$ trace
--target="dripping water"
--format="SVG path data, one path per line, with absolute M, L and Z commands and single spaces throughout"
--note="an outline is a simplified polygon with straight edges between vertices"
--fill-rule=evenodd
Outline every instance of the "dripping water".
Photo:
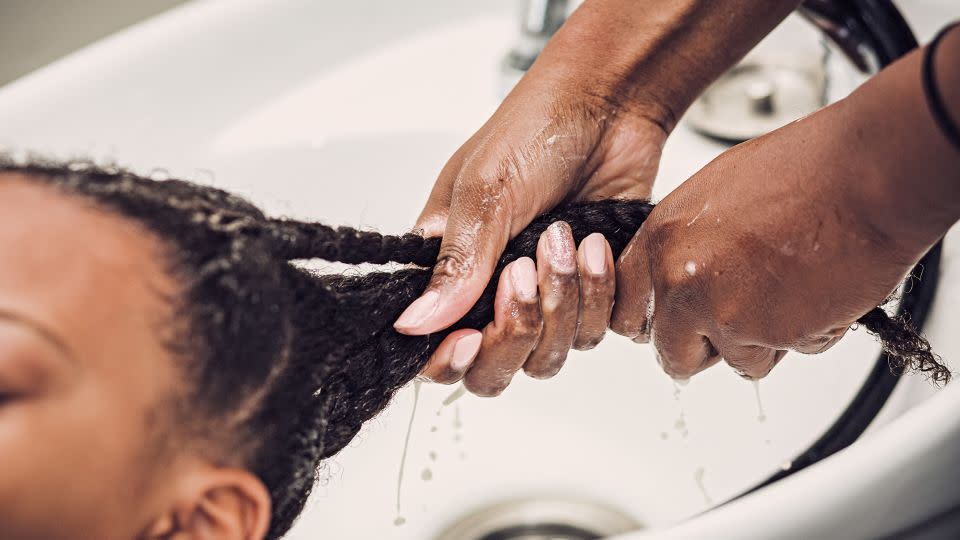
M 396 508 L 397 516 L 393 524 L 399 526 L 406 522 L 405 518 L 401 515 L 401 503 L 402 485 L 404 476 L 406 460 L 413 426 L 419 399 L 421 383 L 419 380 L 414 380 L 414 393 L 413 404 L 404 443 L 400 466 L 398 475 L 396 495 Z
M 704 467 L 698 467 L 694 472 L 694 479 L 696 483 L 698 488 L 702 495 L 706 504 L 708 505 L 712 505 L 713 501 L 706 489 L 704 482 L 705 471 Z
M 689 379 L 673 379 L 674 389 L 673 397 L 677 404 L 679 411 L 679 415 L 674 424 L 674 428 L 683 438 L 687 437 L 689 433 L 686 421 L 685 412 L 681 398 L 682 388 L 688 384 Z
M 445 407 L 450 405 L 454 403 L 466 394 L 466 390 L 465 386 L 461 384 L 460 386 L 449 395 L 442 401 L 442 406 Z
M 765 422 L 767 418 L 762 402 L 760 392 L 760 383 L 759 379 L 754 379 L 750 382 L 752 382 L 754 388 L 754 392 L 757 405 L 758 412 L 757 417 L 758 422 Z

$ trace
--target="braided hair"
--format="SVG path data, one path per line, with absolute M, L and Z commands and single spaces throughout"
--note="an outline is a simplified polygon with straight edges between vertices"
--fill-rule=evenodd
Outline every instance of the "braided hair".
M 186 424 L 207 420 L 197 431 L 239 454 L 245 465 L 264 482 L 270 493 L 273 512 L 268 538 L 275 539 L 286 533 L 301 512 L 316 481 L 321 461 L 337 453 L 351 441 L 364 423 L 385 408 L 397 390 L 416 376 L 447 333 L 459 328 L 480 328 L 492 320 L 496 283 L 504 266 L 522 256 L 534 256 L 539 235 L 555 220 L 567 221 L 578 243 L 591 232 L 603 232 L 617 258 L 652 210 L 650 202 L 617 200 L 572 204 L 537 218 L 508 245 L 488 286 L 470 312 L 448 330 L 427 336 L 406 336 L 393 331 L 392 322 L 427 287 L 441 240 L 413 234 L 394 236 L 266 216 L 248 201 L 219 189 L 178 180 L 153 181 L 122 169 L 80 161 L 61 163 L 34 159 L 24 162 L 0 156 L 0 172 L 17 172 L 135 221 L 160 238 L 167 249 L 165 265 L 182 286 L 180 298 L 171 299 L 179 326 L 168 339 L 170 349 L 182 363 L 188 385 L 181 407 L 191 412 Z M 859 321 L 879 337 L 896 367 L 930 372 L 937 381 L 950 377 L 927 343 L 904 319 L 892 319 L 878 307 Z M 411 266 L 391 272 L 379 271 L 356 275 L 315 273 L 292 263 L 310 258 L 347 263 L 403 263 Z

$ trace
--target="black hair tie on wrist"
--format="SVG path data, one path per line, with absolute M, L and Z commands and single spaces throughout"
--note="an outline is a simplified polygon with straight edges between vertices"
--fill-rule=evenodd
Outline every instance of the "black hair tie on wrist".
M 933 39 L 926 48 L 922 61 L 922 81 L 927 103 L 931 113 L 935 121 L 944 135 L 956 149 L 960 151 L 960 130 L 950 117 L 948 113 L 936 84 L 933 64 L 935 51 L 942 38 L 951 30 L 960 25 L 960 20 L 944 27 Z

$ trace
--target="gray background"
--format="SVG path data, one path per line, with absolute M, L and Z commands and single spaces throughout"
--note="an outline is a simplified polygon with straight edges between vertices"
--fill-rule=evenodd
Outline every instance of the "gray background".
M 181 0 L 0 0 L 0 85 L 7 83 L 76 49 L 141 20 L 186 2 Z

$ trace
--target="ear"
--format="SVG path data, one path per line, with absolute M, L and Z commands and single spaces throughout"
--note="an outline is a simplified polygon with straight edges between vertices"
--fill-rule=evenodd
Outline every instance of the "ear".
M 261 481 L 247 470 L 211 468 L 196 473 L 183 486 L 170 509 L 156 518 L 143 536 L 144 540 L 264 540 L 269 527 L 271 512 L 271 503 L 269 493 Z

